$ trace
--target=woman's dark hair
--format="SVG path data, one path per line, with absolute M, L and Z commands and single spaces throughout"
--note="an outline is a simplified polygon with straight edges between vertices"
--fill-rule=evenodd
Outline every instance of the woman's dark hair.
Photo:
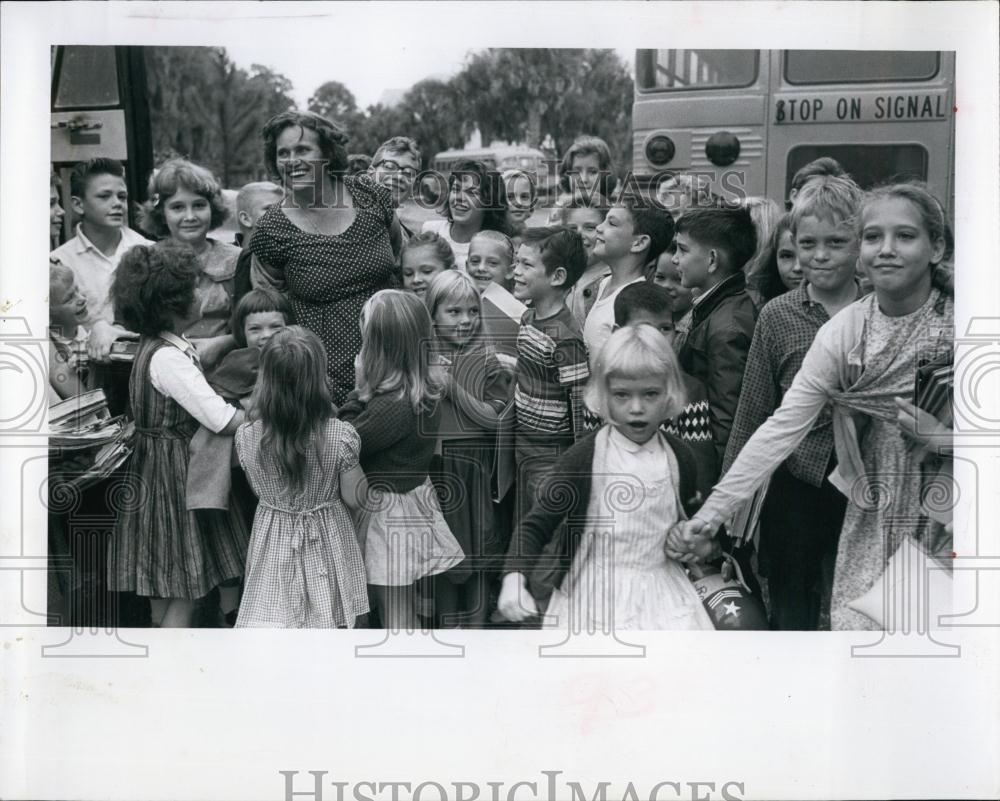
M 484 214 L 481 230 L 495 230 L 509 236 L 513 235 L 507 217 L 508 205 L 505 187 L 500 173 L 487 167 L 483 162 L 470 160 L 459 163 L 448 178 L 449 193 L 457 181 L 467 176 L 473 176 Z M 450 202 L 446 197 L 444 210 L 448 220 L 452 221 Z
M 248 316 L 255 313 L 277 312 L 283 315 L 286 327 L 295 323 L 294 313 L 290 302 L 285 295 L 271 288 L 261 287 L 248 292 L 240 298 L 233 311 L 230 326 L 231 333 L 240 348 L 247 347 L 244 328 L 245 321 Z
M 287 111 L 274 116 L 263 126 L 262 133 L 265 165 L 273 177 L 281 178 L 277 166 L 277 139 L 287 127 L 298 127 L 315 132 L 322 155 L 328 161 L 327 172 L 332 176 L 339 176 L 347 170 L 349 162 L 346 146 L 349 138 L 341 126 L 317 114 L 305 111 Z
M 190 246 L 169 240 L 165 240 L 155 244 L 134 246 L 123 255 L 116 270 L 111 292 L 116 318 L 129 329 L 145 336 L 154 336 L 171 328 L 175 317 L 187 317 L 194 302 L 200 267 L 196 253 Z
M 749 274 L 747 282 L 748 286 L 758 292 L 763 304 L 785 293 L 787 288 L 780 276 L 778 268 L 778 253 L 780 246 L 780 241 L 783 234 L 791 231 L 791 215 L 786 213 L 775 224 L 768 241 L 766 253 L 760 262 L 760 269 L 756 272 Z

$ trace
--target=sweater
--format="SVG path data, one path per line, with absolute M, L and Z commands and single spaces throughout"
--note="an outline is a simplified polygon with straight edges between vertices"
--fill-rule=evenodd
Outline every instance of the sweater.
M 441 405 L 437 404 L 431 412 L 417 415 L 407 399 L 387 394 L 374 395 L 366 404 L 359 399 L 357 390 L 353 390 L 347 397 L 338 414 L 339 419 L 350 422 L 361 438 L 360 463 L 371 485 L 400 494 L 408 492 L 422 485 L 428 477 L 430 465 L 436 447 Z
M 597 429 L 579 440 L 562 455 L 542 482 L 537 499 L 526 516 L 517 524 L 506 556 L 504 573 L 519 572 L 527 575 L 529 592 L 538 599 L 545 599 L 560 585 L 574 558 L 580 535 L 586 527 L 593 472 L 593 463 Z M 685 443 L 672 435 L 663 433 L 668 445 L 675 455 L 679 469 L 680 498 L 685 514 L 690 517 L 700 506 L 702 498 L 698 490 L 698 469 L 694 455 Z

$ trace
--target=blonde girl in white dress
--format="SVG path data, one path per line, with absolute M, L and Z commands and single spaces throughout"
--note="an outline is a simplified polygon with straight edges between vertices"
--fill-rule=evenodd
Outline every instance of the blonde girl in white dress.
M 545 613 L 545 626 L 588 631 L 643 629 L 710 630 L 714 627 L 682 565 L 666 556 L 664 548 L 669 527 L 686 516 L 685 507 L 692 510 L 691 488 L 696 486 L 694 461 L 683 443 L 661 433 L 660 424 L 680 411 L 685 401 L 680 369 L 668 341 L 653 326 L 642 324 L 619 329 L 609 338 L 598 357 L 586 395 L 588 406 L 608 422 L 568 450 L 541 488 L 539 501 L 516 528 L 498 606 L 502 615 L 513 621 L 523 621 L 539 613 L 536 597 L 543 596 L 547 583 L 552 591 Z M 561 561 L 562 569 L 550 566 Z

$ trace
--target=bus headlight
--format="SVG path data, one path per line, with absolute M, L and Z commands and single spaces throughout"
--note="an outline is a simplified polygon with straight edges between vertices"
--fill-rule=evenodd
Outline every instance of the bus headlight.
M 667 164 L 674 158 L 675 152 L 675 147 L 674 143 L 668 136 L 662 135 L 656 135 L 647 142 L 645 150 L 646 157 L 651 164 L 659 166 Z
M 712 135 L 707 141 L 705 147 L 706 157 L 717 166 L 726 166 L 736 162 L 740 152 L 740 141 L 735 135 L 727 131 L 721 131 Z

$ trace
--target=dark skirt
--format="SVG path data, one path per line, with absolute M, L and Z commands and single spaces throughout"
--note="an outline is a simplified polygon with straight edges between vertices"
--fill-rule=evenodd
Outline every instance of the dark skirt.
M 188 439 L 166 436 L 150 436 L 139 433 L 128 471 L 128 491 L 122 494 L 109 562 L 109 586 L 113 591 L 135 591 L 138 595 L 159 598 L 199 599 L 223 582 L 243 575 L 250 533 L 240 505 L 230 500 L 230 510 L 187 510 L 185 497 L 188 451 Z
M 496 523 L 491 493 L 491 477 L 494 451 L 493 442 L 475 439 L 442 441 L 442 455 L 433 460 L 431 477 L 437 490 L 444 518 L 466 555 L 466 560 L 444 574 L 455 583 L 463 583 L 476 571 L 481 572 L 500 569 L 504 553 L 500 528 Z

